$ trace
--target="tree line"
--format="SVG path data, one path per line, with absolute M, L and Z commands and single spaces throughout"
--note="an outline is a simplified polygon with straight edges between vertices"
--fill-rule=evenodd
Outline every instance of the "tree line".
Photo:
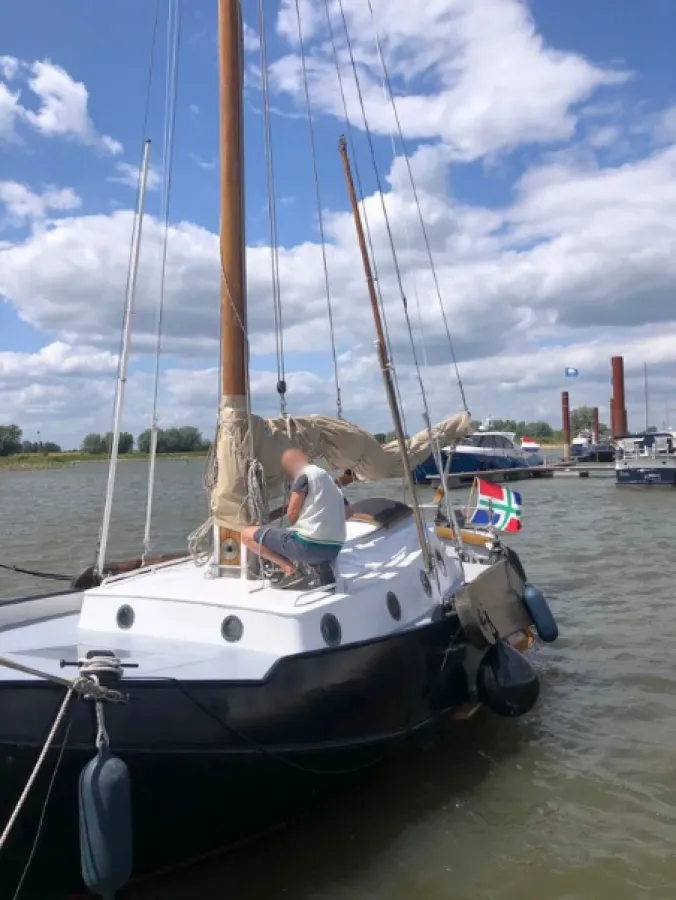
M 157 453 L 186 453 L 204 451 L 209 448 L 210 442 L 204 439 L 200 430 L 192 425 L 158 430 L 157 435 Z M 20 454 L 45 453 L 58 453 L 63 451 L 59 444 L 49 441 L 31 441 L 23 440 L 23 431 L 17 424 L 0 425 L 0 456 L 11 456 Z M 112 432 L 102 434 L 93 432 L 85 436 L 80 446 L 80 453 L 92 455 L 101 455 L 109 453 L 112 446 Z M 120 432 L 119 449 L 120 454 L 127 454 L 133 452 L 135 446 L 140 453 L 149 453 L 151 442 L 151 431 L 147 429 L 135 438 L 130 432 Z
M 58 444 L 49 441 L 45 442 L 39 441 L 32 442 L 23 440 L 23 433 L 21 428 L 16 425 L 0 425 L 0 456 L 8 456 L 23 453 L 46 453 L 61 452 L 61 448 Z
M 563 436 L 563 430 L 553 428 L 551 424 L 545 421 L 532 421 L 500 419 L 494 419 L 491 423 L 491 430 L 509 432 L 513 432 L 520 437 L 527 437 L 542 440 L 561 440 Z M 589 406 L 581 406 L 570 410 L 570 425 L 572 437 L 584 430 L 593 430 L 593 408 Z M 605 422 L 599 422 L 599 433 L 601 439 L 610 437 L 610 428 Z M 479 423 L 473 423 L 477 429 Z
M 157 430 L 157 453 L 184 453 L 204 451 L 209 448 L 210 442 L 204 439 L 200 430 L 194 426 L 184 426 Z M 85 436 L 81 445 L 81 452 L 91 454 L 98 454 L 109 453 L 112 445 L 112 431 L 106 434 L 92 433 Z M 127 454 L 134 450 L 135 443 L 133 435 L 128 432 L 121 432 L 119 439 L 119 454 Z M 142 453 L 149 453 L 151 445 L 151 430 L 147 429 L 139 435 L 136 441 L 136 449 Z

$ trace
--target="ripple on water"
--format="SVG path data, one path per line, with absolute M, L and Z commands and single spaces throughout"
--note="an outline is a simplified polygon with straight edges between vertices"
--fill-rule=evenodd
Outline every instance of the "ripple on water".
M 500 721 L 486 713 L 451 727 L 427 749 L 373 773 L 358 788 L 336 800 L 324 812 L 231 857 L 131 892 L 135 899 L 233 896 L 240 900 L 411 900 L 610 900 L 673 900 L 676 881 L 676 767 L 676 674 L 671 661 L 676 638 L 671 561 L 676 495 L 618 491 L 610 480 L 600 479 L 532 481 L 520 486 L 524 499 L 524 531 L 513 540 L 532 581 L 546 588 L 560 625 L 561 639 L 554 645 L 539 647 L 533 657 L 543 679 L 541 702 L 533 714 L 520 722 Z M 0 535 L 0 561 L 70 572 L 92 561 L 106 478 L 104 468 L 94 465 L 44 473 L 0 473 L 0 497 L 15 511 L 12 529 Z M 159 462 L 156 548 L 185 547 L 185 534 L 201 522 L 207 511 L 200 487 L 201 463 Z M 121 467 L 111 552 L 118 557 L 137 554 L 142 534 L 146 470 L 143 464 L 126 463 Z M 0 574 L 0 595 L 27 585 Z

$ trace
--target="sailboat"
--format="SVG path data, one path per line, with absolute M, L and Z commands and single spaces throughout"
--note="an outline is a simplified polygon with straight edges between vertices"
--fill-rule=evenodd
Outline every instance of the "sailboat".
M 527 713 L 538 699 L 539 679 L 523 653 L 539 633 L 548 641 L 556 635 L 542 626 L 544 597 L 528 583 L 522 565 L 496 541 L 490 552 L 477 558 L 470 547 L 444 544 L 425 520 L 411 484 L 411 504 L 375 497 L 355 503 L 330 587 L 313 580 L 283 590 L 273 585 L 261 560 L 248 556 L 240 538 L 243 523 L 268 518 L 267 496 L 284 489 L 280 453 L 293 445 L 364 482 L 395 476 L 409 480 L 415 462 L 470 431 L 469 415 L 462 412 L 411 441 L 404 434 L 371 275 L 367 274 L 381 365 L 398 441 L 383 448 L 361 428 L 327 416 L 260 418 L 251 409 L 247 383 L 246 296 L 243 170 L 243 27 L 240 0 L 218 0 L 221 120 L 222 210 L 222 391 L 209 524 L 200 535 L 210 543 L 181 558 L 155 562 L 105 577 L 93 588 L 11 600 L 0 611 L 0 895 L 28 872 L 26 886 L 46 877 L 53 888 L 81 889 L 83 876 L 89 889 L 111 897 L 132 873 L 145 873 L 250 836 L 279 822 L 313 796 L 369 770 L 450 715 L 463 719 L 483 706 L 508 717 Z M 362 256 L 367 259 L 353 189 L 351 199 Z M 342 155 L 349 189 L 349 160 Z M 109 570 L 100 556 L 99 574 Z

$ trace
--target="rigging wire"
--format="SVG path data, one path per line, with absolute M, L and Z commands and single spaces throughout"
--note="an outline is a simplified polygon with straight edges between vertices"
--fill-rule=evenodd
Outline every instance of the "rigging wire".
M 324 7 L 343 110 L 343 116 L 345 122 L 352 166 L 354 170 L 357 187 L 358 197 L 364 222 L 364 229 L 367 241 L 378 301 L 384 326 L 387 350 L 391 361 L 393 357 L 389 326 L 379 279 L 378 267 L 373 245 L 370 223 L 362 185 L 361 176 L 352 127 L 348 111 L 346 96 L 339 58 L 336 37 L 329 8 L 329 0 L 324 0 Z M 408 431 L 406 423 L 396 367 L 392 365 L 393 380 L 405 430 Z
M 332 352 L 334 375 L 336 390 L 337 416 L 342 419 L 342 404 L 333 318 L 333 313 L 324 233 L 323 216 L 316 152 L 314 129 L 309 84 L 307 74 L 306 55 L 303 34 L 299 0 L 295 0 L 296 15 L 299 45 L 308 123 L 318 217 L 328 314 Z
M 263 0 L 258 0 L 258 22 L 262 84 L 266 163 L 266 181 L 270 233 L 271 269 L 277 365 L 277 389 L 280 400 L 280 413 L 286 415 L 286 390 L 283 321 L 279 265 L 279 250 L 277 224 L 273 145 L 269 96 L 269 76 L 266 29 Z
M 167 69 L 165 87 L 165 114 L 163 135 L 161 217 L 163 224 L 163 239 L 159 297 L 156 316 L 156 340 L 152 413 L 151 417 L 149 470 L 146 515 L 143 544 L 143 560 L 150 549 L 150 535 L 154 494 L 156 456 L 157 452 L 159 392 L 166 282 L 166 273 L 169 237 L 169 225 L 174 153 L 174 144 L 179 78 L 179 60 L 181 41 L 182 8 L 180 0 L 170 2 L 167 24 Z
M 402 302 L 416 374 L 424 407 L 428 427 L 431 429 L 427 397 L 421 373 L 408 307 L 401 269 L 398 259 L 393 233 L 387 208 L 372 135 L 366 111 L 357 67 L 344 8 L 343 0 L 338 0 L 338 7 L 340 11 L 344 31 L 363 119 L 365 132 L 368 142 L 384 220 L 386 227 L 396 277 Z
M 460 374 L 454 345 L 450 331 L 427 230 L 413 173 L 400 119 L 395 100 L 388 68 L 382 48 L 374 12 L 371 0 L 367 0 L 372 23 L 376 47 L 382 70 L 384 80 L 390 100 L 409 177 L 434 283 L 440 309 L 455 371 L 457 381 L 465 411 L 469 412 L 463 383 Z
M 128 296 L 132 274 L 134 249 L 138 224 L 138 211 L 143 179 L 142 164 L 144 156 L 154 73 L 155 69 L 157 37 L 160 7 L 160 0 L 156 0 L 152 28 L 148 71 L 141 136 L 141 149 L 139 159 L 137 185 L 129 247 L 127 270 L 124 297 Z M 126 301 L 120 325 L 120 340 L 118 348 L 118 361 L 115 381 L 119 381 L 121 372 L 126 314 Z M 96 545 L 95 558 L 98 556 L 103 532 L 103 521 L 102 521 Z M 113 409 L 111 413 L 111 435 L 114 427 L 115 413 L 113 404 Z M 112 440 L 107 450 L 109 465 L 112 457 Z
M 392 230 L 386 205 L 371 132 L 366 111 L 359 77 L 344 9 L 343 0 L 337 0 L 341 17 L 363 119 L 365 132 L 368 142 L 375 176 L 399 289 L 418 383 L 424 410 L 423 417 L 429 437 L 430 449 L 439 473 L 444 473 L 443 462 L 438 439 L 432 427 L 429 406 L 420 366 L 404 288 Z M 447 498 L 446 502 L 450 519 L 455 523 L 456 544 L 461 570 L 464 571 L 461 532 L 457 525 L 454 513 Z M 464 402 L 464 393 L 461 380 L 459 383 Z M 417 503 L 414 495 L 413 502 Z

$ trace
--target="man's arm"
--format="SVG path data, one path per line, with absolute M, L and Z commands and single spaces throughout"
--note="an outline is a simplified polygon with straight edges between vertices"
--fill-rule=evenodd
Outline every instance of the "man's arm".
M 300 515 L 309 487 L 308 479 L 306 475 L 302 475 L 291 485 L 291 492 L 289 502 L 287 508 L 287 517 L 290 525 L 294 525 L 297 521 Z

